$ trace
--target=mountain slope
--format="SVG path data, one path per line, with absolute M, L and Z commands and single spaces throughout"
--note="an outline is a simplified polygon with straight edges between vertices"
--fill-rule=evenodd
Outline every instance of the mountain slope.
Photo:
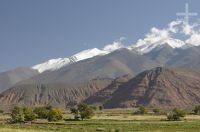
M 47 60 L 49 61 L 39 64 L 38 64 L 32 67 L 32 69 L 38 70 L 41 73 L 47 71 L 53 71 L 59 69 L 64 66 L 80 61 L 86 59 L 94 57 L 100 55 L 98 56 L 104 55 L 109 53 L 109 52 L 104 50 L 100 50 L 96 48 L 92 48 L 94 49 L 90 49 L 82 51 L 68 58 L 62 58 Z
M 192 47 L 188 49 L 182 50 L 178 50 L 178 54 L 172 57 L 166 64 L 166 65 L 174 67 L 188 68 L 191 69 L 200 69 L 200 46 L 196 47 Z
M 133 76 L 128 74 L 117 78 L 112 81 L 112 83 L 105 88 L 101 90 L 95 94 L 91 96 L 85 100 L 84 101 L 85 103 L 90 104 L 101 105 L 105 103 L 110 99 L 112 98 L 112 94 L 117 90 L 118 90 L 119 86 L 128 81 L 131 79 L 132 79 Z
M 9 88 L 15 84 L 23 80 L 25 80 L 38 74 L 39 73 L 35 70 L 28 68 L 17 68 L 6 72 L 0 73 L 0 92 L 1 92 Z
M 105 108 L 128 107 L 133 107 L 141 105 L 152 107 L 170 108 L 171 107 L 191 107 L 200 103 L 200 72 L 174 69 L 161 68 L 159 67 L 151 70 L 145 71 L 133 78 L 117 87 L 114 92 L 109 95 L 110 96 L 101 101 Z M 86 100 L 89 103 L 99 103 L 99 98 L 104 95 L 100 92 L 99 92 Z M 107 91 L 110 88 L 108 87 Z
M 63 83 L 55 84 L 51 84 L 31 85 L 19 85 L 15 87 L 11 88 L 0 94 L 0 99 L 1 109 L 7 109 L 17 104 L 18 105 L 39 106 L 50 105 L 63 107 L 70 106 L 74 105 L 82 101 L 88 97 L 92 95 L 98 91 L 108 86 L 112 81 L 112 79 L 96 79 L 83 83 L 79 83 L 75 85 L 71 85 Z
M 99 56 L 95 57 L 75 63 L 64 67 L 58 70 L 52 72 L 44 73 L 22 82 L 22 83 L 27 84 L 37 84 L 56 83 L 60 83 L 64 82 L 73 83 L 82 82 L 91 80 L 95 78 L 114 78 L 127 74 L 135 75 L 145 70 L 153 68 L 157 66 L 159 66 L 159 64 L 152 61 L 143 56 L 139 55 L 137 52 L 131 51 L 127 49 L 121 49 L 113 52 L 109 54 L 103 56 Z
M 177 54 L 176 50 L 171 47 L 167 44 L 165 45 L 163 45 L 154 49 L 150 52 L 146 54 L 143 55 L 146 56 L 148 58 L 161 64 L 164 65 L 169 61 Z

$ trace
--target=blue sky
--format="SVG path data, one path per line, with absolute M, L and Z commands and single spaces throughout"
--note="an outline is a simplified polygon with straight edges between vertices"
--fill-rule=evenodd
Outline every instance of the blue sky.
M 0 71 L 4 71 L 10 69 L 23 66 L 30 66 L 47 60 L 52 58 L 67 57 L 82 50 L 95 47 L 100 48 L 109 43 L 123 36 L 124 37 L 128 38 L 127 43 L 135 43 L 140 38 L 144 37 L 151 27 L 163 27 L 171 21 L 176 19 L 176 13 L 185 11 L 184 10 L 185 3 L 189 3 L 191 13 L 192 12 L 196 12 L 200 14 L 200 1 L 196 0 L 191 0 L 189 1 L 183 0 L 110 0 L 0 0 L 0 61 L 1 59 L 0 67 Z

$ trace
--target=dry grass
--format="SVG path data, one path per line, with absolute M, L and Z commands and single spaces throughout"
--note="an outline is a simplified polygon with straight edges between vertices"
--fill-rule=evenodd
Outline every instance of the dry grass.
M 127 131 L 140 131 L 144 132 L 148 131 L 171 132 L 175 132 L 179 131 L 184 132 L 190 131 L 191 132 L 199 132 L 200 128 L 200 116 L 194 115 L 187 115 L 183 121 L 179 121 L 175 122 L 166 121 L 166 116 L 164 115 L 153 115 L 152 113 L 145 115 L 133 115 L 133 109 L 111 109 L 113 110 L 109 110 L 97 111 L 95 116 L 90 120 L 78 121 L 64 121 L 48 123 L 40 124 L 4 124 L 0 123 L 0 132 L 56 132 L 86 132 L 101 131 L 105 130 L 106 132 L 110 132 L 115 130 L 119 130 L 120 132 Z M 73 115 L 68 112 L 64 113 L 64 118 L 69 119 L 69 118 L 73 118 Z M 0 115 L 0 120 L 4 120 L 9 118 L 9 116 L 7 115 Z
M 1 127 L 0 132 L 46 132 L 48 131 L 40 130 L 33 130 L 29 129 L 29 130 L 18 129 L 14 128 L 16 129 L 10 128 L 2 128 Z M 48 132 L 50 132 L 49 130 Z M 52 130 L 52 132 L 53 132 L 53 131 Z
M 93 119 L 102 120 L 128 120 L 143 121 L 160 121 L 158 120 L 166 119 L 166 116 L 162 115 L 157 116 L 151 115 L 114 115 L 112 116 L 102 115 L 100 116 L 94 116 Z

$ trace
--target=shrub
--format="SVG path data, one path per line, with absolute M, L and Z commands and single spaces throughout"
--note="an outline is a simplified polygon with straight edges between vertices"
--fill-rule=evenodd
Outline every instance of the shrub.
M 173 109 L 170 113 L 167 114 L 167 119 L 170 121 L 176 121 L 181 120 L 182 117 L 185 117 L 186 113 L 185 111 L 177 108 Z
M 103 110 L 103 106 L 99 106 L 99 110 L 102 111 Z
M 133 114 L 139 114 L 143 115 L 148 113 L 147 107 L 146 109 L 144 106 L 140 106 L 136 112 Z
M 57 121 L 62 119 L 62 113 L 60 109 L 56 108 L 51 108 L 48 114 L 48 121 Z
M 48 121 L 57 121 L 62 119 L 62 113 L 60 109 L 51 107 L 38 107 L 33 110 L 33 108 L 29 107 L 24 107 L 24 108 L 16 106 L 15 106 L 12 111 L 11 114 L 11 119 L 13 120 L 10 120 L 14 123 L 22 122 L 27 121 L 31 121 L 37 118 L 42 119 L 48 119 Z
M 50 105 L 49 105 L 45 107 L 47 110 L 51 110 L 53 107 Z
M 0 113 L 4 113 L 4 111 L 2 110 L 0 110 Z
M 154 114 L 159 114 L 160 113 L 160 109 L 156 108 L 154 109 L 153 110 Z
M 95 113 L 94 112 L 95 110 L 93 106 L 88 106 L 87 104 L 81 103 L 83 104 L 79 104 L 77 108 L 71 108 L 71 112 L 74 116 L 74 119 L 78 120 L 80 117 L 83 121 L 83 119 L 88 119 L 92 117 L 92 115 L 93 117 Z
M 194 110 L 193 110 L 196 115 L 200 115 L 200 105 L 196 106 L 195 106 Z
M 24 122 L 24 115 L 23 108 L 18 106 L 16 106 L 12 109 L 11 114 L 11 120 L 13 123 L 17 123 Z
M 49 110 L 45 107 L 38 107 L 34 109 L 34 112 L 37 116 L 37 118 L 42 119 L 47 119 L 48 117 Z
M 32 108 L 30 107 L 25 107 L 23 108 L 24 116 L 24 120 L 27 121 L 31 121 L 35 119 L 36 118 L 36 114 L 34 113 Z
M 84 119 L 90 119 L 93 115 L 94 117 L 94 110 L 92 106 L 87 106 L 89 105 L 82 103 L 84 104 L 80 104 L 79 103 L 78 108 L 80 114 L 80 118 L 83 120 Z
M 79 112 L 77 108 L 71 108 L 70 110 L 73 115 L 74 115 L 74 119 L 77 120 L 81 117 L 79 117 Z

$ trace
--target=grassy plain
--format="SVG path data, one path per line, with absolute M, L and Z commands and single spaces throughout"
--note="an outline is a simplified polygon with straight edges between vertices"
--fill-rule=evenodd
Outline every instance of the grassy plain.
M 1 115 L 0 118 L 0 132 L 136 132 L 191 132 L 199 132 L 200 128 L 200 116 L 192 115 L 187 115 L 184 119 L 183 121 L 166 121 L 166 116 L 164 115 L 155 115 L 151 114 L 145 115 L 133 115 L 133 110 L 129 109 L 115 109 L 111 110 L 105 110 L 96 112 L 96 114 L 93 118 L 89 120 L 79 121 L 64 121 L 45 123 L 34 124 L 36 123 L 29 124 L 31 123 L 23 124 L 8 124 L 7 125 L 6 120 L 10 119 L 8 115 Z M 66 113 L 64 118 L 68 119 L 73 117 L 70 113 Z

